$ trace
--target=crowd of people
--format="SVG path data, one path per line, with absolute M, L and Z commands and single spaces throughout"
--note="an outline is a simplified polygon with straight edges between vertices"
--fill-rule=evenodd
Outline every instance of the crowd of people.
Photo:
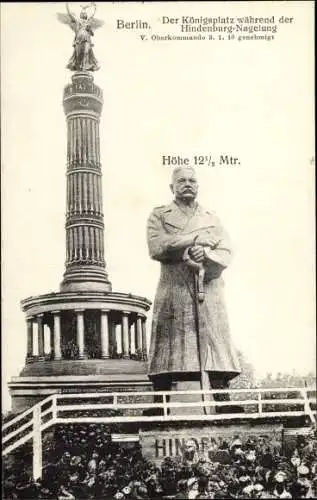
M 296 446 L 288 456 L 284 456 L 281 444 L 275 439 L 265 439 L 261 436 L 241 441 L 239 435 L 228 441 L 222 439 L 216 440 L 203 452 L 198 451 L 194 440 L 188 439 L 178 457 L 165 457 L 159 465 L 151 462 L 142 456 L 142 447 L 137 443 L 127 448 L 111 441 L 111 436 L 104 424 L 58 426 L 47 451 L 44 455 L 43 478 L 36 481 L 31 480 L 26 467 L 28 460 L 25 454 L 13 463 L 5 465 L 3 481 L 3 499 L 49 499 L 68 500 L 97 498 L 118 500 L 165 499 L 262 498 L 317 498 L 317 440 L 313 431 L 308 437 L 298 437 Z

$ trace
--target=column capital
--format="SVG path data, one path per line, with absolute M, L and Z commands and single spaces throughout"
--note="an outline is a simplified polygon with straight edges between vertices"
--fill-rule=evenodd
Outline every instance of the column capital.
M 137 315 L 137 317 L 143 319 L 143 320 L 147 318 L 146 317 L 145 314 L 141 313 L 138 312 Z
M 44 317 L 44 313 L 38 313 L 40 314 L 36 314 L 36 318 L 38 319 L 42 319 Z
M 105 308 L 103 308 L 99 311 L 103 314 L 107 314 L 112 310 Z
M 30 316 L 26 317 L 26 322 L 33 322 L 34 320 L 34 316 Z
M 50 314 L 56 315 L 60 315 L 61 314 L 61 310 L 55 310 L 50 312 L 52 313 Z
M 124 316 L 127 316 L 131 314 L 131 311 L 127 311 L 123 310 L 122 313 Z
M 84 313 L 85 311 L 85 309 L 84 308 L 80 308 L 78 309 L 74 309 L 74 312 L 79 313 Z

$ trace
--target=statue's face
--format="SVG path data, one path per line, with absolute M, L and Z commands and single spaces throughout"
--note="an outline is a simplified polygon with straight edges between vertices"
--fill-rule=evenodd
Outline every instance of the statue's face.
M 183 201 L 193 200 L 196 198 L 198 191 L 198 185 L 196 175 L 194 170 L 190 168 L 183 168 L 174 172 L 172 183 L 170 186 L 173 193 L 176 199 L 185 200 Z

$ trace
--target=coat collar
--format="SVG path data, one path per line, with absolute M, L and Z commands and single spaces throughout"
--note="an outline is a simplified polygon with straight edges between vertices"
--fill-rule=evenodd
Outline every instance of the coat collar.
M 179 212 L 186 216 L 186 215 L 179 207 L 174 200 L 170 204 L 165 206 L 163 210 L 163 213 L 179 213 Z M 206 215 L 204 214 L 212 215 L 212 212 L 205 210 L 198 202 L 197 204 L 196 211 L 193 213 L 196 215 Z
M 208 226 L 213 224 L 214 218 L 212 213 L 204 209 L 201 205 L 197 204 L 196 210 L 192 216 L 187 215 L 184 211 L 181 210 L 177 204 L 173 201 L 163 209 L 163 217 L 166 222 L 171 225 L 177 228 L 181 229 L 185 227 L 190 226 L 195 223 L 199 225 L 202 223 L 203 225 L 207 224 Z

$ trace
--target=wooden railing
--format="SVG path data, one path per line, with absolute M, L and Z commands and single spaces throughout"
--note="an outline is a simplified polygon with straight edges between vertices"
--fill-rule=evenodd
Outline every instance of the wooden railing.
M 68 394 L 53 394 L 3 425 L 2 430 L 2 455 L 5 456 L 32 439 L 33 443 L 33 475 L 34 479 L 42 477 L 42 432 L 55 424 L 105 423 L 112 424 L 117 423 L 183 421 L 208 421 L 242 419 L 257 419 L 275 417 L 289 417 L 308 416 L 312 424 L 316 426 L 316 388 L 270 388 L 268 389 L 246 389 L 199 391 L 164 391 Z M 192 414 L 185 409 L 207 407 L 218 409 L 225 406 L 235 411 L 229 413 Z M 187 402 L 169 400 L 171 396 L 182 396 L 200 396 L 200 400 Z M 230 395 L 230 401 L 223 401 L 207 400 L 214 394 Z M 97 416 L 92 413 L 103 410 L 115 410 L 115 415 Z M 153 401 L 154 396 L 160 397 L 161 402 L 149 402 L 148 398 Z M 81 412 L 90 413 L 89 416 L 77 416 Z M 177 414 L 177 409 L 182 410 L 182 414 Z M 129 402 L 132 398 L 138 402 Z M 86 401 L 95 400 L 94 404 Z M 141 401 L 144 398 L 148 400 Z M 156 414 L 147 414 L 151 412 Z

